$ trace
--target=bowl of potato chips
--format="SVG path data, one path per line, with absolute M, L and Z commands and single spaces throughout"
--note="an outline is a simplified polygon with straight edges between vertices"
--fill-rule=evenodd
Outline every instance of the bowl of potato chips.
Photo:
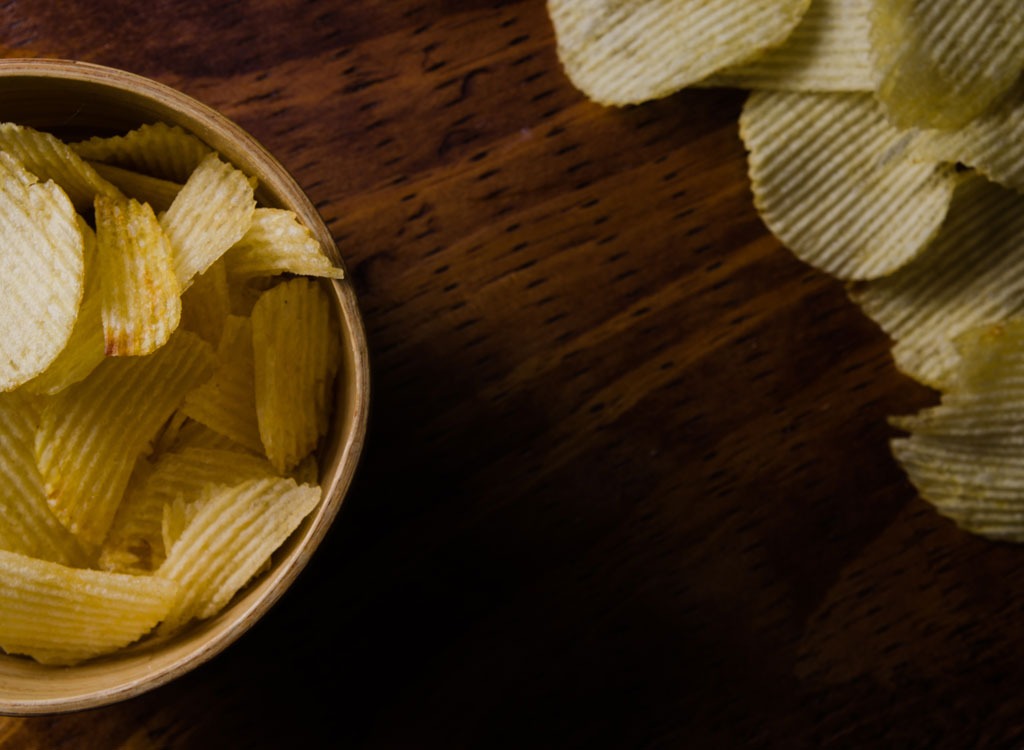
M 177 90 L 123 71 L 70 61 L 0 59 L 0 495 L 0 714 L 23 715 L 78 710 L 125 699 L 165 683 L 211 658 L 239 637 L 281 596 L 322 541 L 351 483 L 365 436 L 369 398 L 369 372 L 365 337 L 357 303 L 330 231 L 293 178 L 257 141 L 228 119 Z

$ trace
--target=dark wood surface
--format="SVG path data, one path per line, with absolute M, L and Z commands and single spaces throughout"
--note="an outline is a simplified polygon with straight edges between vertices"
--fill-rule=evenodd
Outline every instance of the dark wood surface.
M 238 121 L 289 168 L 323 213 L 347 261 L 364 311 L 375 374 L 370 436 L 360 472 L 335 526 L 298 583 L 254 630 L 197 672 L 135 700 L 75 715 L 0 719 L 2 748 L 479 748 L 1018 747 L 1024 744 L 1024 599 L 1019 582 L 1024 550 L 966 536 L 920 501 L 888 454 L 886 416 L 929 404 L 934 396 L 895 372 L 884 336 L 848 301 L 841 285 L 800 264 L 767 233 L 752 207 L 737 122 L 742 92 L 694 91 L 628 110 L 607 110 L 585 101 L 562 76 L 544 3 L 400 0 L 177 2 L 8 0 L 0 5 L 0 55 L 74 58 L 123 68 L 180 88 Z

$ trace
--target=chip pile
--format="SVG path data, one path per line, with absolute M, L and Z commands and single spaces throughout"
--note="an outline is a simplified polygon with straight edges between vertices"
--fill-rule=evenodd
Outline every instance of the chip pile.
M 153 632 L 168 637 L 195 619 L 214 617 L 269 563 L 273 554 L 320 502 L 316 449 L 328 430 L 333 391 L 342 356 L 339 325 L 328 291 L 313 277 L 342 279 L 343 273 L 292 211 L 257 205 L 254 181 L 180 127 L 151 123 L 123 135 L 66 144 L 49 133 L 7 122 L 0 125 L 0 585 L 0 649 L 48 664 L 68 665 L 115 651 Z
M 588 98 L 606 105 L 628 105 L 666 96 L 688 86 L 728 86 L 750 90 L 738 125 L 747 150 L 754 203 L 770 231 L 801 260 L 845 282 L 852 299 L 890 336 L 897 368 L 941 393 L 941 405 L 916 415 L 891 419 L 894 426 L 910 434 L 891 441 L 894 455 L 924 499 L 964 528 L 990 538 L 1024 542 L 1024 259 L 1024 5 L 1018 0 L 829 0 L 754 2 L 747 0 L 547 0 L 561 61 L 569 78 Z

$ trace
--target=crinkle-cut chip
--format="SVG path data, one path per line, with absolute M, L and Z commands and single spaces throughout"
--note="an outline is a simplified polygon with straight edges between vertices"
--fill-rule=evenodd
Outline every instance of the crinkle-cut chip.
M 36 465 L 34 446 L 40 415 L 40 409 L 34 398 L 20 390 L 9 393 L 0 393 L 0 549 L 11 551 L 72 566 L 81 567 L 88 565 L 94 555 L 60 524 L 49 508 L 41 477 Z
M 123 135 L 108 137 L 95 137 L 85 141 L 71 144 L 71 148 L 84 159 L 103 162 L 182 184 L 200 163 L 212 150 L 198 138 L 188 133 L 179 126 L 159 122 L 144 125 Z
M 78 211 L 87 211 L 92 205 L 94 196 L 98 194 L 114 195 L 119 194 L 117 188 L 103 178 L 65 143 L 51 134 L 28 127 L 9 122 L 0 123 L 0 149 L 10 154 L 24 165 L 27 170 L 43 181 L 51 180 L 62 188 Z
M 75 323 L 84 288 L 84 241 L 75 210 L 65 193 L 53 182 L 42 183 L 10 154 L 0 151 L 0 284 L 3 290 L 0 294 L 0 390 L 10 390 L 38 375 L 54 360 L 67 343 Z
M 593 101 L 610 105 L 628 105 L 664 97 L 703 79 L 725 67 L 742 63 L 784 42 L 805 14 L 810 0 L 634 0 L 628 2 L 601 0 L 548 0 L 548 10 L 556 35 L 558 55 L 571 82 Z
M 95 232 L 79 215 L 78 222 L 83 238 L 84 280 L 84 291 L 78 314 L 66 345 L 42 373 L 26 383 L 24 388 L 35 394 L 55 394 L 72 384 L 85 378 L 105 357 L 105 342 L 102 320 L 101 278 L 97 262 Z
M 296 277 L 265 292 L 253 309 L 252 318 L 256 407 L 260 435 L 268 458 L 279 471 L 286 472 L 314 449 L 320 437 L 326 433 L 332 403 L 333 381 L 340 364 L 340 334 L 328 294 L 317 281 Z
M 126 572 L 152 572 L 164 561 L 166 549 L 162 526 L 166 506 L 179 499 L 187 506 L 202 496 L 204 488 L 215 485 L 232 485 L 251 479 L 278 476 L 265 458 L 237 449 L 213 449 L 193 446 L 159 456 L 154 464 L 140 459 L 147 469 L 141 476 L 137 466 L 124 500 L 120 505 L 100 555 L 99 566 L 104 569 Z
M 144 357 L 106 358 L 89 377 L 54 396 L 44 409 L 35 447 L 51 509 L 62 523 L 86 543 L 101 545 L 120 503 L 137 457 L 148 450 L 150 442 L 182 401 L 186 393 L 212 374 L 212 353 L 208 344 L 189 332 L 177 331 L 163 347 Z
M 117 188 L 126 196 L 151 205 L 155 212 L 167 211 L 183 184 L 154 177 L 150 175 L 100 162 L 89 162 L 99 175 Z
M 255 452 L 262 453 L 263 447 L 257 417 L 252 328 L 250 319 L 233 316 L 226 319 L 224 332 L 217 354 L 217 364 L 213 377 L 188 394 L 181 409 L 183 414 Z
M 177 585 L 172 581 L 152 576 L 132 576 L 87 569 L 74 568 L 6 551 L 0 551 L 0 645 L 7 653 L 28 655 L 43 663 L 67 665 L 117 650 L 134 642 L 150 631 L 169 612 L 177 592 Z
M 957 130 L 943 130 L 931 129 L 920 131 L 916 148 L 923 157 L 935 160 L 961 164 L 973 168 L 993 181 L 1024 193 L 1024 76 L 1008 93 L 983 114 Z
M 232 279 L 287 273 L 317 277 L 344 278 L 344 270 L 333 263 L 308 227 L 304 226 L 293 211 L 273 208 L 258 208 L 253 212 L 252 222 L 245 235 L 223 256 Z
M 740 119 L 741 134 L 749 151 L 749 166 L 755 203 L 768 227 L 800 259 L 841 279 L 866 279 L 888 275 L 920 253 L 936 234 L 946 214 L 958 177 L 952 165 L 921 161 L 913 151 L 913 135 L 902 133 L 891 126 L 870 94 L 842 93 L 805 93 L 758 91 L 751 93 Z
M 201 274 L 194 278 L 193 283 L 182 296 L 182 306 L 181 325 L 184 329 L 195 332 L 215 347 L 219 345 L 227 317 L 231 314 L 231 296 L 225 259 L 221 258 Z
M 203 159 L 189 177 L 170 207 L 162 216 L 160 222 L 170 241 L 173 250 L 175 270 L 183 290 L 188 288 L 195 276 L 204 272 L 244 235 L 251 223 L 255 207 L 254 183 L 239 170 L 220 160 L 215 153 Z
M 96 196 L 95 213 L 98 253 L 103 303 L 102 313 L 106 354 L 112 356 L 137 356 L 151 353 L 166 342 L 179 323 L 181 314 L 180 288 L 172 261 L 170 244 L 150 206 L 129 198 Z
M 1024 69 L 1024 7 L 1019 0 L 874 0 L 870 17 L 873 61 L 877 83 L 876 96 L 884 105 L 892 121 L 898 126 L 949 129 L 958 128 L 984 112 L 998 97 L 1009 89 Z
M 966 530 L 996 539 L 1024 542 L 1024 320 L 1018 318 L 968 331 L 956 340 L 962 356 L 948 390 L 943 394 L 941 404 L 914 415 L 892 418 L 893 425 L 911 434 L 891 440 L 892 452 L 922 497 Z
M 179 595 L 159 630 L 161 634 L 173 632 L 193 618 L 209 618 L 221 611 L 231 599 L 265 564 L 275 550 L 280 547 L 318 503 L 321 496 L 320 488 L 299 485 L 287 478 L 254 479 L 237 485 L 209 488 L 197 511 L 168 552 L 167 558 L 154 575 L 176 581 L 179 586 Z
M 949 385 L 949 379 L 958 359 L 952 340 L 970 328 L 1003 320 L 1024 310 L 1024 196 L 976 176 L 959 186 L 947 219 L 932 245 L 918 258 L 893 275 L 852 287 L 850 296 L 893 340 L 892 354 L 898 369 L 923 383 L 941 389 Z
M 874 77 L 870 49 L 870 27 L 868 16 L 871 0 L 813 0 L 802 20 L 781 46 L 770 50 L 746 63 L 724 69 L 705 81 L 701 85 L 759 89 L 822 92 L 870 92 L 874 90 Z

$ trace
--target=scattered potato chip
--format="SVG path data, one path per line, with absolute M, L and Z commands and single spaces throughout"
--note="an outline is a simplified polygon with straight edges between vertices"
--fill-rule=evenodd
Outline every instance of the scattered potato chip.
M 126 196 L 148 204 L 158 213 L 167 210 L 182 187 L 180 183 L 173 182 L 142 173 L 99 162 L 89 162 L 99 175 L 113 185 Z
M 89 377 L 54 396 L 44 409 L 36 443 L 37 458 L 52 509 L 59 520 L 77 536 L 92 545 L 102 544 L 124 493 L 135 462 L 190 390 L 211 374 L 210 346 L 190 332 L 177 331 L 163 347 L 144 357 L 107 358 Z
M 102 313 L 106 354 L 112 356 L 137 356 L 151 353 L 164 344 L 179 324 L 181 312 L 180 289 L 172 260 L 170 244 L 150 206 L 128 198 L 97 195 L 95 202 L 95 213 L 99 267 L 102 280 Z
M 1012 541 L 1024 541 L 1024 320 L 1018 318 L 965 332 L 956 342 L 962 356 L 941 404 L 911 416 L 892 418 L 893 424 L 911 434 L 891 441 L 893 453 L 922 497 L 963 528 L 988 537 Z
M 207 618 L 217 613 L 262 567 L 274 552 L 291 534 L 320 501 L 320 488 L 296 485 L 292 479 L 272 478 L 252 480 L 234 486 L 210 488 L 206 497 L 198 501 L 194 514 L 169 551 L 156 576 L 173 580 L 179 585 L 179 593 L 172 608 L 159 628 L 161 634 L 173 632 L 193 618 Z
M 1024 69 L 1024 8 L 1018 0 L 874 0 L 871 17 L 871 41 L 878 85 L 876 94 L 895 124 L 905 128 L 915 127 L 949 129 L 958 128 L 984 112 L 998 97 L 1009 89 Z
M 223 336 L 217 352 L 217 364 L 213 377 L 189 393 L 180 411 L 190 418 L 229 438 L 247 449 L 263 454 L 263 445 L 258 424 L 252 327 L 249 319 L 233 316 L 227 318 Z
M 233 245 L 242 238 L 250 226 L 255 206 L 253 182 L 240 171 L 219 159 L 216 154 L 209 154 L 191 174 L 160 222 L 170 241 L 174 256 L 175 269 L 182 289 L 187 289 L 196 275 L 204 272 Z
M 253 348 L 255 360 L 254 377 L 259 431 L 268 459 L 281 472 L 288 471 L 313 450 L 328 426 L 327 419 L 332 401 L 333 379 L 339 367 L 340 347 L 339 333 L 328 295 L 319 283 L 305 278 L 297 278 L 284 282 L 264 293 L 252 311 Z
M 758 91 L 751 94 L 740 118 L 741 135 L 746 144 L 755 202 L 768 227 L 798 258 L 841 279 L 869 279 L 892 273 L 920 253 L 934 237 L 945 216 L 958 178 L 952 165 L 920 161 L 912 151 L 913 136 L 896 130 L 887 121 L 879 105 L 867 94 L 818 94 Z
M 345 273 L 330 260 L 309 228 L 300 223 L 295 213 L 289 210 L 268 208 L 257 208 L 253 214 L 251 225 L 244 236 L 223 256 L 232 277 L 244 279 L 248 277 L 288 273 L 318 277 L 343 278 Z
M 61 189 L 51 182 L 41 183 L 8 153 L 0 151 L 0 279 L 4 287 L 0 299 L 0 390 L 10 390 L 40 374 L 57 356 L 67 343 L 75 323 L 84 288 L 84 242 L 73 205 Z
M 820 92 L 872 92 L 875 87 L 870 48 L 870 26 L 868 15 L 872 0 L 813 0 L 804 17 L 782 46 L 770 50 L 746 63 L 724 69 L 701 84 L 742 88 Z
M 627 105 L 667 96 L 724 68 L 750 60 L 763 51 L 782 44 L 796 26 L 809 6 L 809 0 L 636 0 L 632 2 L 607 2 L 603 0 L 549 0 L 548 9 L 556 34 L 558 55 L 570 80 L 592 100 L 608 105 Z
M 192 173 L 212 150 L 200 140 L 178 126 L 159 123 L 145 124 L 127 134 L 110 137 L 98 137 L 72 144 L 71 148 L 83 159 L 102 162 L 138 172 L 157 178 L 179 183 L 185 182 Z
M 29 655 L 42 663 L 68 665 L 124 647 L 149 632 L 170 609 L 177 593 L 177 587 L 173 581 L 153 576 L 134 576 L 70 567 L 6 551 L 0 551 L 0 646 L 9 653 Z
M 894 339 L 892 354 L 899 369 L 924 383 L 940 389 L 949 386 L 949 377 L 958 360 L 952 341 L 969 328 L 1005 319 L 1024 309 L 1024 197 L 977 176 L 964 182 L 957 191 L 947 219 L 934 243 L 918 258 L 891 276 L 868 282 L 851 290 L 851 297 Z

